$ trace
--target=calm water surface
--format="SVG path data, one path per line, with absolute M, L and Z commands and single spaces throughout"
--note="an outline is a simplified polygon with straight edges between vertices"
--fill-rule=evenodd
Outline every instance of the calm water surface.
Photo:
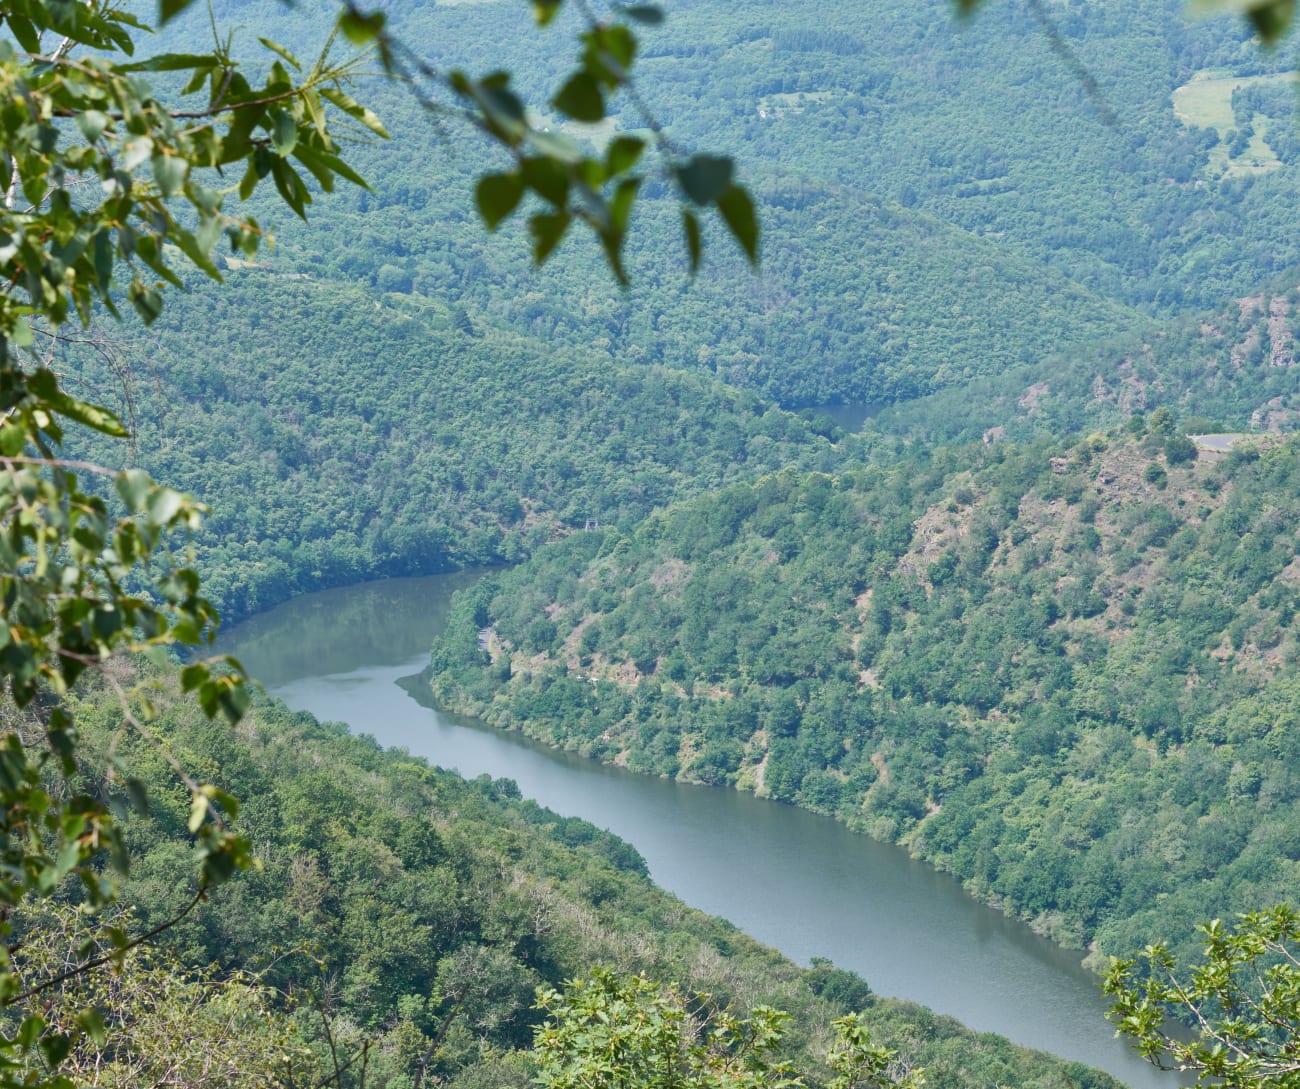
M 915 1000 L 981 1030 L 1099 1067 L 1141 1089 L 1174 1089 L 1178 1082 L 1134 1058 L 1105 1021 L 1096 979 L 1078 966 L 1079 954 L 1064 951 L 965 895 L 957 881 L 909 858 L 904 851 L 850 833 L 834 821 L 745 794 L 637 776 L 569 754 L 551 751 L 469 720 L 439 713 L 411 696 L 420 686 L 398 684 L 424 667 L 430 640 L 444 622 L 450 594 L 478 577 L 471 572 L 373 583 L 305 596 L 233 628 L 223 644 L 274 694 L 296 709 L 306 710 L 471 777 L 484 774 L 515 779 L 524 795 L 562 814 L 584 818 L 623 837 L 640 850 L 655 881 L 693 906 L 721 916 L 801 963 L 820 955 L 861 974 L 877 993 Z

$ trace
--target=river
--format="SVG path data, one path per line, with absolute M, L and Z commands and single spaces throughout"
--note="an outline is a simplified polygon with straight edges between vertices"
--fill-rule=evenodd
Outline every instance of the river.
M 305 596 L 242 623 L 223 638 L 222 649 L 235 654 L 268 691 L 293 706 L 470 776 L 515 779 L 524 795 L 564 815 L 581 817 L 628 840 L 642 853 L 656 882 L 693 906 L 723 917 L 801 963 L 820 955 L 861 974 L 877 993 L 914 1000 L 981 1030 L 1105 1069 L 1139 1089 L 1174 1089 L 1179 1081 L 1144 1064 L 1113 1036 L 1095 978 L 1078 966 L 1079 953 L 1064 950 L 965 895 L 958 881 L 910 858 L 901 849 L 867 840 L 827 818 L 737 792 L 638 776 L 434 710 L 412 696 L 422 689 L 407 679 L 424 667 L 430 640 L 444 622 L 450 594 L 478 576 L 457 574 L 365 584 Z

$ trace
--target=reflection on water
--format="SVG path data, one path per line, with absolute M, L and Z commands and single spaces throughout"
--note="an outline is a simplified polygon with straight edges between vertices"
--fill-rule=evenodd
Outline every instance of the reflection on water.
M 820 416 L 827 416 L 839 427 L 849 434 L 856 434 L 863 430 L 867 422 L 874 418 L 887 407 L 888 403 L 850 404 L 837 403 L 813 405 L 797 410 L 801 415 L 811 413 L 813 417 Z
M 641 851 L 655 881 L 692 905 L 723 917 L 802 963 L 821 955 L 862 974 L 878 993 L 910 998 L 969 1025 L 1105 1069 L 1141 1089 L 1172 1089 L 1178 1082 L 1144 1064 L 1113 1036 L 1095 978 L 1079 968 L 1077 957 L 967 897 L 956 880 L 910 858 L 899 849 L 852 834 L 832 820 L 735 792 L 633 775 L 424 707 L 407 692 L 422 692 L 410 677 L 424 667 L 427 643 L 445 620 L 450 594 L 478 576 L 461 574 L 367 584 L 303 597 L 234 628 L 222 647 L 240 656 L 251 673 L 295 709 L 306 710 L 465 774 L 514 778 L 525 796 L 566 815 L 582 817 L 625 838 Z
M 270 690 L 303 677 L 345 673 L 359 667 L 390 665 L 426 655 L 433 635 L 445 625 L 451 594 L 481 578 L 482 571 L 467 571 L 422 578 L 398 578 L 307 594 L 268 612 L 242 622 L 223 637 L 221 649 L 238 656 L 250 673 Z

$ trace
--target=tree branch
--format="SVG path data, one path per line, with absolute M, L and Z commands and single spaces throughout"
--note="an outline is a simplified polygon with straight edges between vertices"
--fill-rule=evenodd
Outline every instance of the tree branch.
M 200 887 L 197 893 L 179 914 L 132 940 L 121 948 L 86 961 L 20 993 L 8 1000 L 7 1005 L 12 1005 L 32 997 L 70 979 L 108 963 L 117 957 L 156 937 L 184 919 L 206 895 L 206 887 Z

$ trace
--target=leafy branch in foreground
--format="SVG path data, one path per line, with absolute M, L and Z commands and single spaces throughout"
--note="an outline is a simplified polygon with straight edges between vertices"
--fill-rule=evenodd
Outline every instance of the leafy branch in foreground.
M 114 3 L 0 2 L 0 369 L 0 681 L 6 693 L 0 713 L 0 1003 L 16 1003 L 26 992 L 8 940 L 22 910 L 76 882 L 89 909 L 111 902 L 116 887 L 106 860 L 122 871 L 127 854 L 110 805 L 148 803 L 142 784 L 132 779 L 88 786 L 82 783 L 78 728 L 63 699 L 90 672 L 117 694 L 124 729 L 151 739 L 148 691 L 130 684 L 125 654 L 167 655 L 174 646 L 201 648 L 211 640 L 217 618 L 193 571 L 175 551 L 200 524 L 202 505 L 135 470 L 117 472 L 61 456 L 66 429 L 81 427 L 123 440 L 128 430 L 112 412 L 68 393 L 36 337 L 58 338 L 67 322 L 88 325 L 97 306 L 117 317 L 123 294 L 146 323 L 160 313 L 162 284 L 181 285 L 180 266 L 221 278 L 212 251 L 223 235 L 237 252 L 254 253 L 264 232 L 254 220 L 225 213 L 224 172 L 243 167 L 237 195 L 245 199 L 268 177 L 290 209 L 301 215 L 312 198 L 300 170 L 328 191 L 337 177 L 362 182 L 339 156 L 333 129 L 363 128 L 382 135 L 382 125 L 345 90 L 360 61 L 332 62 L 329 47 L 308 70 L 282 47 L 262 42 L 274 57 L 263 81 L 252 83 L 219 40 L 209 53 L 136 56 L 136 44 L 151 28 Z M 159 746 L 192 794 L 189 833 L 196 850 L 199 894 L 251 862 L 248 843 L 227 826 L 238 804 L 217 787 L 195 781 Z M 69 1048 L 42 1030 L 40 1016 L 13 1017 L 0 1030 L 0 1085 L 64 1084 L 60 1066 Z M 209 717 L 239 720 L 248 700 L 238 662 L 199 656 L 180 670 L 181 686 Z M 182 80 L 181 105 L 164 102 L 147 89 L 145 75 Z M 133 941 L 110 926 L 100 935 L 118 958 Z M 69 964 L 67 979 L 95 974 L 102 957 Z
M 293 1020 L 282 1009 L 281 996 L 270 990 L 258 976 L 240 972 L 222 976 L 214 968 L 188 972 L 148 949 L 122 949 L 110 942 L 76 909 L 48 906 L 21 915 L 18 921 L 25 940 L 15 962 L 28 991 L 0 1016 L 8 1031 L 27 1032 L 39 1040 L 40 1053 L 63 1073 L 64 1084 L 130 1087 L 144 1085 L 183 1085 L 191 1089 L 321 1084 L 322 1067 Z M 113 972 L 88 972 L 63 968 L 70 959 L 79 968 L 86 950 L 114 962 Z M 131 919 L 121 915 L 114 930 L 127 930 Z M 39 1001 L 24 1001 L 39 992 Z
M 344 32 L 357 44 L 375 44 L 386 69 L 410 82 L 426 108 L 439 114 L 450 111 L 435 95 L 448 91 L 461 107 L 459 113 L 514 160 L 511 170 L 489 174 L 478 181 L 475 194 L 479 214 L 491 231 L 512 215 L 530 193 L 544 205 L 528 219 L 534 257 L 539 265 L 554 251 L 575 221 L 587 225 L 601 241 L 610 269 L 621 284 L 628 283 L 621 256 L 637 194 L 647 175 L 640 168 L 646 148 L 653 147 L 661 164 L 660 176 L 679 193 L 684 241 L 692 274 L 699 268 L 703 242 L 698 210 L 712 207 L 753 265 L 759 260 L 759 225 L 751 195 L 736 179 L 733 159 L 706 153 L 688 154 L 675 145 L 638 92 L 632 74 L 639 42 L 634 27 L 658 25 L 665 18 L 661 7 L 648 3 L 612 5 L 606 15 L 598 15 L 586 0 L 571 0 L 582 20 L 576 63 L 546 107 L 570 123 L 599 124 L 613 116 L 612 104 L 619 94 L 626 96 L 642 127 L 635 133 L 623 133 L 610 140 L 603 154 L 587 154 L 575 139 L 552 129 L 543 112 L 528 107 L 512 89 L 509 72 L 495 72 L 479 78 L 457 69 L 445 73 L 432 69 L 389 30 L 383 12 L 366 12 L 349 2 L 340 21 Z M 563 0 L 534 0 L 532 7 L 539 27 L 553 23 Z
M 1245 1087 L 1265 1083 L 1282 1088 L 1300 1085 L 1300 914 L 1285 904 L 1244 915 L 1232 929 L 1216 919 L 1202 926 L 1204 960 L 1184 978 L 1165 945 L 1151 945 L 1135 958 L 1117 963 L 1108 974 L 1103 988 L 1113 1001 L 1108 1015 L 1141 1055 L 1159 1068 L 1196 1072 L 1200 1081 L 1213 1080 L 1229 1087 Z M 1190 1041 L 1169 1030 L 1168 1025 L 1190 1021 L 1196 1035 Z
M 541 990 L 537 1006 L 549 1019 L 536 1030 L 534 1044 L 539 1084 L 546 1089 L 765 1089 L 796 1089 L 806 1083 L 781 1052 L 790 1014 L 765 1006 L 755 1007 L 746 1018 L 718 1005 L 707 995 L 685 994 L 676 986 L 597 967 L 588 977 L 566 982 L 561 990 Z M 871 1043 L 867 1028 L 858 1015 L 835 1019 L 836 1040 L 827 1060 L 834 1074 L 828 1089 L 922 1089 L 922 1071 L 899 1068 L 896 1051 Z
M 171 552 L 200 522 L 202 506 L 136 471 L 115 472 L 61 456 L 65 427 L 82 427 L 122 440 L 128 430 L 112 412 L 67 392 L 42 348 L 73 321 L 87 327 L 98 307 L 117 318 L 123 296 L 146 324 L 159 317 L 164 285 L 181 286 L 183 268 L 221 280 L 214 249 L 223 238 L 237 254 L 255 255 L 265 232 L 252 216 L 226 211 L 227 199 L 249 200 L 268 181 L 287 208 L 303 217 L 316 189 L 329 193 L 339 179 L 365 185 L 340 151 L 343 139 L 388 136 L 378 117 L 351 95 L 367 51 L 338 62 L 331 56 L 336 34 L 310 65 L 276 42 L 260 39 L 268 55 L 252 77 L 217 32 L 208 52 L 136 54 L 154 27 L 111 0 L 0 0 L 0 330 L 0 683 L 7 691 L 0 734 L 0 940 L 11 935 L 14 912 L 79 878 L 85 903 L 98 908 L 115 895 L 103 856 L 124 869 L 126 854 L 106 798 L 79 785 L 79 731 L 62 700 L 90 670 L 118 696 L 124 729 L 150 739 L 148 692 L 126 687 L 121 656 L 209 645 L 218 619 L 193 570 Z M 617 278 L 626 279 L 619 256 L 640 179 L 634 172 L 646 140 L 625 135 L 598 161 L 530 123 L 504 74 L 478 80 L 454 72 L 441 81 L 464 104 L 477 128 L 512 154 L 516 170 L 481 182 L 478 204 L 490 227 L 500 222 L 530 189 L 551 209 L 532 218 L 535 257 L 544 260 L 576 218 L 598 233 Z M 609 94 L 634 93 L 629 76 L 637 45 L 629 24 L 656 22 L 659 9 L 637 4 L 599 20 L 585 4 L 580 64 L 550 105 L 567 119 L 604 118 Z M 643 109 L 668 169 L 691 203 L 716 206 L 752 260 L 757 257 L 757 226 L 749 196 L 733 182 L 730 159 L 679 156 Z M 236 800 L 170 762 L 193 797 L 188 830 L 195 843 L 201 891 L 251 862 L 247 843 L 224 823 L 238 812 Z M 0 1086 L 62 1084 L 61 1053 L 29 1018 L 0 1031 Z M 180 671 L 180 683 L 208 716 L 238 721 L 248 700 L 237 661 L 193 658 Z M 385 29 L 384 16 L 348 5 L 338 25 L 353 42 L 375 48 L 388 74 L 403 75 L 412 56 Z M 23 993 L 8 946 L 0 946 L 0 1003 Z M 693 268 L 700 258 L 700 224 L 688 208 L 683 218 Z M 129 778 L 118 786 L 138 808 L 149 803 L 141 784 Z M 190 8 L 193 0 L 160 0 L 160 23 Z M 535 4 L 538 22 L 549 23 L 560 3 Z M 173 99 L 154 94 L 146 77 L 176 88 Z

